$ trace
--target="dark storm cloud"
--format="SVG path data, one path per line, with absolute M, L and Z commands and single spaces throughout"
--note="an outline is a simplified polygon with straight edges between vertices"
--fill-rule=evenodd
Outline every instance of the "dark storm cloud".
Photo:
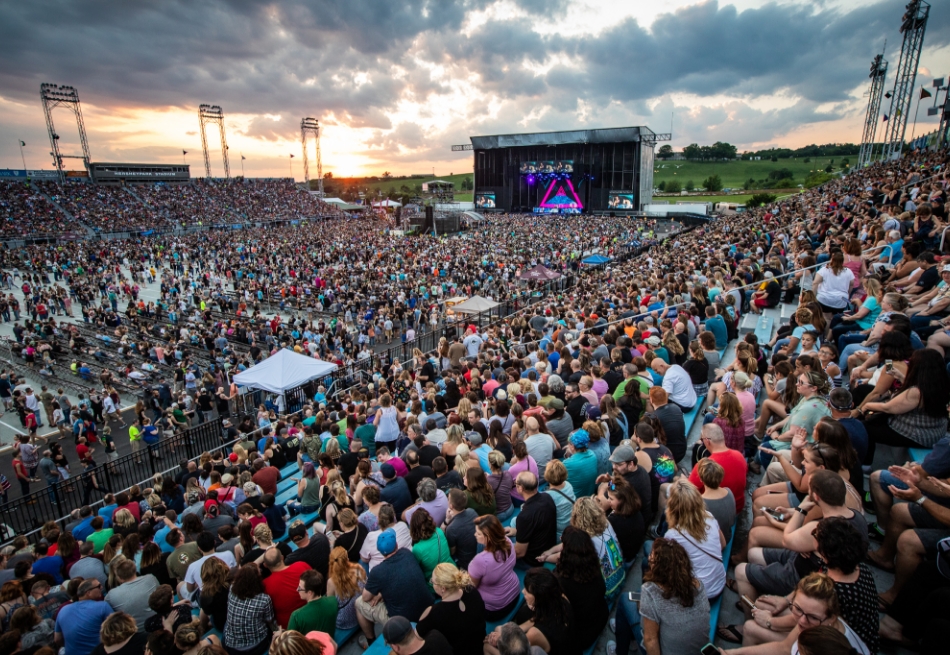
M 195 108 L 203 101 L 222 105 L 227 113 L 258 114 L 245 133 L 266 140 L 295 138 L 299 117 L 308 115 L 383 131 L 395 129 L 388 115 L 402 98 L 433 105 L 443 101 L 448 85 L 417 64 L 419 60 L 443 67 L 450 80 L 476 74 L 478 95 L 467 109 L 467 123 L 451 127 L 449 143 L 466 141 L 456 136 L 477 131 L 512 132 L 577 125 L 580 104 L 590 106 L 590 120 L 649 115 L 648 101 L 673 93 L 755 99 L 787 90 L 800 99 L 792 110 L 732 112 L 736 123 L 757 134 L 782 132 L 782 121 L 813 122 L 841 117 L 844 105 L 818 113 L 819 104 L 847 102 L 866 81 L 868 63 L 887 35 L 892 69 L 896 67 L 897 25 L 906 0 L 893 0 L 836 11 L 820 3 L 770 4 L 741 12 L 711 1 L 659 16 L 649 28 L 628 18 L 593 36 L 538 35 L 530 26 L 563 15 L 568 0 L 520 0 L 519 7 L 531 17 L 496 15 L 468 36 L 460 33 L 470 12 L 490 5 L 494 0 L 166 0 L 150 3 L 115 0 L 34 0 L 27 2 L 0 1 L 0 96 L 36 104 L 39 83 L 49 81 L 78 86 L 83 99 L 102 108 L 172 107 Z M 417 155 L 434 137 L 399 123 L 392 135 L 374 137 L 391 150 L 400 144 Z M 925 45 L 934 48 L 950 44 L 950 13 L 935 4 Z M 506 111 L 492 119 L 490 103 L 501 100 Z M 519 124 L 522 117 L 543 108 L 541 117 Z M 699 117 L 714 122 L 715 112 L 708 108 Z M 282 115 L 280 124 L 262 115 Z

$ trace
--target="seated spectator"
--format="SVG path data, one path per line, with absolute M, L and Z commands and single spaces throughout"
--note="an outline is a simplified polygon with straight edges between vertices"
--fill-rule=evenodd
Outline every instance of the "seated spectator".
M 708 597 L 713 600 L 721 594 L 726 581 L 721 552 L 728 544 L 714 517 L 707 511 L 699 490 L 685 479 L 680 478 L 672 483 L 665 515 L 669 527 L 665 534 L 665 538 L 679 543 L 686 550 L 696 576 L 702 581 Z
M 331 552 L 329 560 L 329 570 L 326 595 L 336 599 L 337 607 L 336 630 L 350 630 L 358 627 L 356 611 L 356 601 L 365 585 L 366 577 L 366 572 L 363 566 L 351 562 L 344 548 L 336 547 Z
M 445 522 L 445 518 L 448 507 L 448 500 L 444 492 L 437 487 L 436 480 L 429 478 L 425 478 L 418 483 L 417 495 L 418 495 L 416 502 L 405 511 L 403 515 L 403 520 L 409 523 L 413 514 L 417 509 L 422 508 L 426 509 L 438 526 Z
M 564 592 L 574 611 L 575 629 L 569 650 L 583 652 L 593 645 L 607 623 L 609 613 L 606 586 L 601 570 L 600 559 L 592 541 L 587 533 L 573 526 L 567 526 L 561 540 L 563 547 L 555 569 L 555 574 Z
M 678 462 L 684 458 L 687 452 L 687 446 L 683 413 L 680 407 L 669 402 L 667 393 L 662 387 L 656 386 L 650 388 L 649 401 L 653 408 L 652 413 L 659 421 L 663 428 L 666 440 L 664 445 L 670 450 L 674 457 L 674 461 Z
M 298 581 L 304 572 L 311 570 L 308 564 L 299 561 L 289 565 L 284 562 L 284 556 L 279 549 L 273 548 L 266 551 L 263 558 L 263 564 L 270 571 L 270 575 L 263 579 L 263 588 L 271 599 L 277 624 L 283 628 L 289 623 L 290 617 L 293 612 L 303 606 L 304 601 L 296 591 Z
M 718 425 L 711 423 L 703 426 L 701 431 L 700 440 L 707 453 L 707 457 L 721 466 L 724 472 L 722 484 L 730 490 L 735 501 L 735 509 L 736 513 L 742 512 L 744 505 L 748 465 L 742 452 L 726 447 L 723 431 Z M 688 480 L 703 493 L 704 486 L 699 476 L 697 463 L 693 468 Z
M 515 518 L 515 526 L 506 528 L 505 532 L 510 537 L 515 537 L 515 552 L 519 560 L 529 567 L 537 565 L 542 554 L 556 543 L 557 513 L 555 504 L 550 495 L 538 493 L 538 481 L 535 475 L 526 471 L 519 474 L 516 480 L 516 487 L 525 499 L 521 513 Z
M 543 493 L 549 494 L 555 503 L 557 515 L 557 522 L 556 541 L 559 542 L 562 532 L 569 524 L 576 496 L 573 488 L 567 480 L 568 472 L 564 464 L 559 460 L 551 460 L 547 465 L 544 472 L 544 479 L 548 486 Z
M 114 655 L 137 655 L 143 652 L 148 638 L 142 628 L 136 625 L 136 620 L 128 614 L 121 611 L 117 611 L 104 620 L 99 632 L 100 644 L 92 651 L 92 655 Z
M 297 590 L 299 597 L 306 603 L 293 612 L 289 621 L 288 630 L 295 630 L 303 634 L 313 631 L 323 632 L 334 638 L 338 613 L 338 604 L 336 598 L 327 594 L 327 584 L 325 579 L 318 571 L 308 570 L 300 574 Z
M 650 364 L 651 369 L 663 378 L 661 386 L 668 396 L 667 401 L 678 407 L 684 413 L 690 412 L 696 404 L 697 398 L 690 376 L 682 367 L 677 364 L 671 365 L 659 358 L 655 358 Z M 651 403 L 653 399 L 651 394 Z
M 43 619 L 35 607 L 27 605 L 18 609 L 13 613 L 9 626 L 9 630 L 19 632 L 21 637 L 20 647 L 23 651 L 34 650 L 44 647 L 52 647 L 54 643 L 54 621 L 50 618 Z
M 205 560 L 201 568 L 201 590 L 198 600 L 202 625 L 206 626 L 210 623 L 214 628 L 223 633 L 227 617 L 230 588 L 231 570 L 221 559 L 212 557 Z
M 449 655 L 453 652 L 453 648 L 445 637 L 438 630 L 430 630 L 425 639 L 420 636 L 409 620 L 401 616 L 396 616 L 387 620 L 384 626 L 383 635 L 385 642 L 396 655 L 408 655 L 412 653 L 431 653 L 435 655 Z
M 524 580 L 525 605 L 523 614 L 525 620 L 521 623 L 530 644 L 539 648 L 546 653 L 558 653 L 570 643 L 574 629 L 574 614 L 570 602 L 564 597 L 557 577 L 549 570 L 536 566 L 528 571 Z M 484 649 L 485 655 L 499 655 L 498 645 L 501 634 L 497 627 L 486 639 Z
M 100 642 L 100 630 L 104 622 L 115 611 L 103 598 L 102 585 L 97 579 L 83 580 L 76 591 L 77 601 L 62 607 L 56 618 L 55 629 L 55 639 L 57 644 L 64 644 L 67 653 L 91 653 Z M 0 599 L 5 599 L 6 593 L 0 590 Z
M 427 609 L 421 617 L 416 627 L 418 633 L 424 640 L 431 631 L 436 631 L 444 636 L 452 648 L 452 652 L 458 655 L 481 655 L 486 628 L 486 613 L 485 604 L 480 594 L 475 588 L 469 574 L 460 570 L 450 563 L 439 563 L 433 571 L 431 578 L 432 587 L 441 600 Z
M 180 625 L 190 623 L 192 619 L 191 607 L 187 599 L 174 603 L 175 591 L 170 585 L 162 585 L 152 592 L 148 600 L 149 608 L 155 613 L 145 621 L 144 631 L 148 633 L 163 629 L 163 624 L 167 619 L 171 626 L 170 631 L 174 633 Z
M 643 545 L 646 535 L 646 529 L 640 509 L 640 497 L 621 475 L 615 475 L 611 481 L 601 484 L 596 500 L 607 516 L 608 521 L 614 530 L 623 555 L 626 568 L 633 562 Z
M 832 389 L 825 373 L 803 372 L 795 377 L 800 400 L 789 412 L 787 417 L 766 429 L 762 446 L 773 451 L 788 450 L 791 445 L 791 435 L 789 431 L 792 427 L 801 428 L 809 435 L 820 419 L 832 414 L 825 398 Z M 760 449 L 759 461 L 763 467 L 767 467 L 773 456 Z
M 379 510 L 378 523 L 378 529 L 368 533 L 360 551 L 360 559 L 367 564 L 370 571 L 385 559 L 377 547 L 377 542 L 380 535 L 388 529 L 392 529 L 396 534 L 399 548 L 403 548 L 411 550 L 412 542 L 410 531 L 407 524 L 397 520 L 393 507 L 385 502 Z
M 496 504 L 496 514 L 500 521 L 504 521 L 514 513 L 514 507 L 512 500 L 513 479 L 509 471 L 504 468 L 506 463 L 504 455 L 500 451 L 494 450 L 489 453 L 488 458 L 490 473 L 487 477 L 488 484 L 492 489 Z
M 472 508 L 480 516 L 496 513 L 496 505 L 494 494 L 484 471 L 480 468 L 472 466 L 466 472 L 464 478 L 466 490 L 465 492 L 468 500 L 468 507 Z
M 432 572 L 439 563 L 453 563 L 448 542 L 441 528 L 437 527 L 430 514 L 423 507 L 413 513 L 410 525 L 410 532 L 413 544 L 412 551 L 432 591 L 431 582 Z
M 347 508 L 342 510 L 338 516 L 339 529 L 332 534 L 334 538 L 333 543 L 347 550 L 351 561 L 355 563 L 359 562 L 359 553 L 368 534 L 368 531 L 364 524 L 359 523 L 358 518 L 352 509 Z
M 575 503 L 571 521 L 571 525 L 586 532 L 592 541 L 599 560 L 607 591 L 607 596 L 611 597 L 619 593 L 625 579 L 625 571 L 623 567 L 623 556 L 616 535 L 603 510 L 594 497 L 582 497 Z M 538 557 L 540 562 L 557 562 L 563 547 L 563 534 L 562 542 L 548 549 Z
M 449 507 L 447 511 L 445 520 L 442 526 L 449 544 L 452 556 L 460 568 L 467 569 L 477 550 L 477 544 L 475 536 L 475 521 L 478 517 L 477 513 L 467 506 L 467 497 L 460 489 L 451 489 L 448 495 Z
M 580 429 L 571 433 L 568 446 L 565 450 L 565 457 L 563 464 L 568 474 L 568 481 L 579 496 L 590 496 L 596 491 L 596 481 L 599 473 L 597 457 L 589 448 L 591 440 L 587 430 Z
M 520 599 L 520 581 L 514 571 L 517 558 L 515 551 L 496 516 L 488 515 L 475 520 L 475 538 L 479 545 L 483 546 L 483 550 L 473 557 L 469 566 L 469 573 L 473 585 L 478 591 L 483 600 L 486 612 L 485 617 L 487 621 L 496 621 L 510 615 L 518 604 Z
M 385 560 L 371 570 L 361 596 L 356 600 L 357 618 L 362 631 L 359 641 L 360 647 L 365 649 L 375 638 L 375 623 L 386 623 L 391 615 L 403 617 L 410 621 L 418 621 L 425 609 L 429 606 L 432 597 L 425 578 L 412 553 L 408 549 L 398 547 L 396 532 L 389 528 L 379 535 L 376 546 Z
M 732 491 L 727 487 L 721 486 L 726 472 L 724 467 L 711 458 L 704 458 L 698 462 L 695 470 L 698 475 L 702 490 L 701 494 L 706 508 L 716 519 L 724 535 L 730 534 L 735 523 L 737 514 L 736 505 Z
M 407 485 L 405 479 L 397 476 L 395 468 L 390 463 L 385 463 L 380 466 L 380 472 L 385 482 L 385 486 L 380 491 L 380 497 L 382 501 L 390 504 L 393 508 L 398 516 L 402 516 L 403 512 L 412 505 L 412 499 Z
M 229 596 L 223 643 L 230 654 L 239 653 L 246 655 L 264 655 L 270 644 L 272 632 L 278 628 L 275 618 L 273 602 L 270 595 L 266 593 L 257 563 L 240 566 L 235 573 Z
M 649 557 L 649 568 L 644 575 L 639 604 L 622 595 L 616 615 L 616 642 L 607 642 L 607 652 L 612 655 L 627 655 L 631 643 L 643 643 L 648 653 L 698 653 L 708 640 L 710 613 L 707 590 L 700 578 L 694 576 L 692 559 L 677 541 L 661 538 L 654 541 Z
M 113 568 L 118 586 L 112 588 L 105 597 L 106 602 L 117 612 L 125 612 L 131 616 L 137 625 L 139 630 L 144 633 L 146 621 L 155 613 L 149 606 L 149 599 L 151 595 L 159 586 L 157 579 L 151 575 L 146 575 L 139 578 L 136 574 L 136 566 L 134 560 L 123 559 L 117 563 L 113 562 Z

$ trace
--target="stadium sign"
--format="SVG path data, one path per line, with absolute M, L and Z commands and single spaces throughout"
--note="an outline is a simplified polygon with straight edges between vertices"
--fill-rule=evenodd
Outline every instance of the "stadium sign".
M 57 171 L 32 170 L 16 169 L 0 169 L 0 179 L 58 179 L 59 175 Z

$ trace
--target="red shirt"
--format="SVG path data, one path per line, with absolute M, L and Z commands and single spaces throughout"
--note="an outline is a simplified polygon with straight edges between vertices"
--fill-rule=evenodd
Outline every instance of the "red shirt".
M 731 490 L 735 499 L 737 512 L 741 512 L 744 506 L 744 498 L 746 486 L 747 464 L 743 454 L 736 450 L 728 449 L 721 452 L 711 453 L 709 457 L 724 468 L 724 478 L 721 486 Z M 692 471 L 689 479 L 691 483 L 699 489 L 702 494 L 704 487 L 698 476 L 698 465 Z
M 276 621 L 282 628 L 286 628 L 292 613 L 306 604 L 297 591 L 301 574 L 312 568 L 304 562 L 295 562 L 283 570 L 269 575 L 263 582 L 266 593 L 271 597 L 274 607 Z
M 277 494 L 277 484 L 280 478 L 280 472 L 276 467 L 266 466 L 259 471 L 253 474 L 252 479 L 255 484 L 259 485 L 265 494 Z
M 78 456 L 80 460 L 84 460 L 89 452 L 89 448 L 84 444 L 78 444 L 76 447 L 76 451 Z
M 141 513 L 140 508 L 137 502 L 131 501 L 126 505 L 122 506 L 118 506 L 113 512 L 113 521 L 115 520 L 115 516 L 117 512 L 123 509 L 129 510 L 133 515 L 137 523 L 141 521 Z

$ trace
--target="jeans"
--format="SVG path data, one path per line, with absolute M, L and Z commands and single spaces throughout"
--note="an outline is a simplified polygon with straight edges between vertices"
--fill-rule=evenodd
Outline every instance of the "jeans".
M 832 319 L 830 325 L 832 332 L 832 341 L 838 343 L 839 339 L 844 335 L 853 332 L 860 331 L 863 329 L 858 325 L 856 321 L 843 321 L 843 314 L 836 314 Z
M 51 504 L 58 504 L 57 498 L 55 492 L 55 486 L 60 478 L 51 476 L 46 478 L 50 500 Z
M 628 595 L 622 594 L 616 614 L 616 655 L 626 655 L 629 651 L 631 642 L 634 641 L 642 651 L 643 634 L 639 610 L 636 602 L 630 600 Z
M 839 367 L 842 372 L 846 371 L 848 358 L 857 351 L 864 350 L 872 354 L 877 351 L 878 345 L 864 346 L 860 342 L 850 343 L 842 349 L 839 359 Z M 847 339 L 850 335 L 844 335 L 841 339 Z M 862 334 L 861 336 L 861 342 L 865 338 Z
M 503 522 L 512 516 L 516 507 L 512 504 L 508 509 L 503 512 L 496 513 L 497 519 L 498 517 L 499 522 Z
M 298 502 L 294 501 L 287 504 L 288 511 L 291 517 L 293 517 L 299 514 L 309 514 L 319 512 L 319 506 L 314 506 L 304 505 Z

